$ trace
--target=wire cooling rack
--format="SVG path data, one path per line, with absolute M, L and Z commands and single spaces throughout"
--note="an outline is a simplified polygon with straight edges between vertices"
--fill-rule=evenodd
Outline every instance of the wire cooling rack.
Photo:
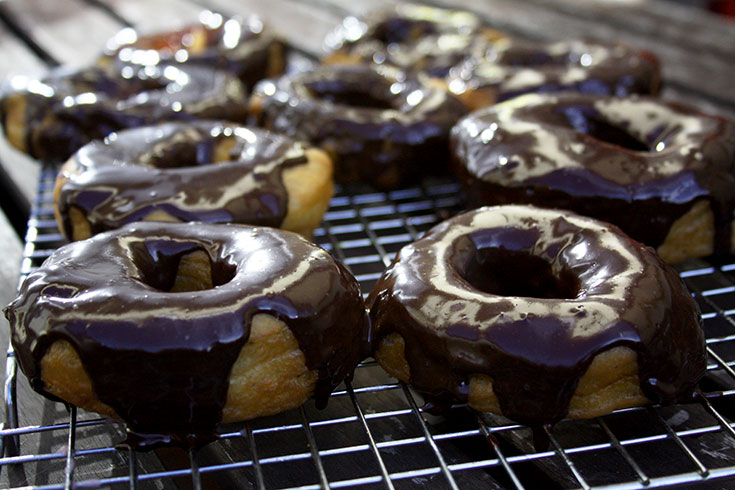
M 386 375 L 372 360 L 362 363 L 351 382 L 338 387 L 325 411 L 316 410 L 311 403 L 285 414 L 221 427 L 221 439 L 194 453 L 167 448 L 150 454 L 114 448 L 125 432 L 122 425 L 70 407 L 67 414 L 63 406 L 23 391 L 45 409 L 42 420 L 27 420 L 18 410 L 17 369 L 12 351 L 8 355 L 5 380 L 6 421 L 0 429 L 0 486 L 43 488 L 288 488 L 311 489 L 338 488 L 649 488 L 687 484 L 712 488 L 732 488 L 735 477 L 735 370 L 735 263 L 689 262 L 678 269 L 702 308 L 709 355 L 708 373 L 700 383 L 696 404 L 624 409 L 592 420 L 563 421 L 547 432 L 550 442 L 548 450 L 534 451 L 531 430 L 501 417 L 477 413 L 458 405 L 442 418 L 422 412 L 420 399 L 409 388 Z M 459 186 L 451 181 L 433 181 L 411 188 L 386 193 L 357 188 L 340 189 L 314 239 L 348 266 L 360 282 L 363 292 L 369 291 L 396 251 L 439 221 L 459 211 L 461 203 Z M 28 227 L 21 280 L 63 242 L 52 215 L 53 168 L 44 168 Z

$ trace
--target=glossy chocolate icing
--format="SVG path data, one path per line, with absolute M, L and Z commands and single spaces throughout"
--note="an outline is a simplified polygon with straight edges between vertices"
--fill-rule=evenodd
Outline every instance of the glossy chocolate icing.
M 225 404 L 230 369 L 248 337 L 251 319 L 258 313 L 267 313 L 287 323 L 305 356 L 307 368 L 319 370 L 315 397 L 322 406 L 331 392 L 354 368 L 364 353 L 367 319 L 358 285 L 349 272 L 325 251 L 293 233 L 273 229 L 231 225 L 138 223 L 59 248 L 41 267 L 26 278 L 17 297 L 4 311 L 12 327 L 12 340 L 20 366 L 36 390 L 45 393 L 39 365 L 46 350 L 56 340 L 67 340 L 76 349 L 99 399 L 114 409 L 133 432 L 144 434 L 144 439 L 197 444 L 211 440 Z M 199 250 L 210 256 L 214 289 L 185 292 L 169 292 L 182 255 Z
M 652 400 L 670 401 L 691 396 L 693 388 L 706 369 L 706 353 L 698 308 L 675 271 L 644 246 L 627 238 L 616 227 L 568 212 L 521 206 L 500 206 L 467 212 L 437 225 L 421 239 L 403 248 L 367 299 L 376 340 L 396 331 L 404 338 L 412 385 L 434 406 L 444 406 L 453 401 L 467 401 L 470 374 L 490 375 L 504 416 L 532 425 L 553 423 L 564 417 L 579 379 L 597 354 L 616 346 L 628 346 L 637 353 L 641 389 Z M 524 266 L 514 274 L 502 274 L 507 264 Z
M 499 33 L 484 29 L 479 18 L 469 12 L 412 4 L 401 4 L 391 8 L 374 12 L 361 20 L 354 17 L 346 17 L 341 24 L 325 38 L 325 47 L 334 53 L 326 57 L 326 61 L 340 62 L 343 55 L 351 59 L 365 63 L 385 64 L 398 67 L 409 72 L 423 72 L 435 77 L 445 77 L 450 69 L 468 57 L 482 55 Z
M 660 91 L 661 77 L 657 60 L 650 52 L 634 49 L 624 44 L 601 41 L 570 40 L 547 44 L 505 39 L 498 41 L 480 57 L 473 57 L 456 67 L 447 78 L 448 86 L 453 93 L 460 94 L 468 91 L 481 90 L 493 94 L 494 102 L 500 102 L 522 94 L 536 92 L 556 92 L 571 91 L 604 95 L 624 96 L 635 93 L 656 95 Z
M 283 182 L 283 171 L 291 166 L 306 162 L 305 146 L 286 137 L 263 130 L 214 121 L 199 121 L 190 123 L 170 123 L 127 130 L 112 134 L 105 141 L 94 141 L 81 148 L 72 158 L 75 173 L 61 174 L 69 179 L 63 186 L 56 203 L 63 222 L 63 232 L 68 237 L 72 237 L 72 226 L 69 215 L 70 208 L 77 208 L 88 221 L 93 234 L 119 227 L 129 222 L 141 220 L 154 211 L 163 211 L 183 221 L 228 222 L 279 227 L 288 212 L 288 194 Z M 217 145 L 228 145 L 227 160 L 219 162 L 214 161 Z
M 424 76 L 411 77 L 399 70 L 387 67 L 357 66 L 333 66 L 325 65 L 310 72 L 284 76 L 274 81 L 262 81 L 254 91 L 254 98 L 262 100 L 262 109 L 258 119 L 269 129 L 308 141 L 327 150 L 336 156 L 336 179 L 343 182 L 361 180 L 383 188 L 396 187 L 412 180 L 417 180 L 427 173 L 448 168 L 449 160 L 448 134 L 451 127 L 467 111 L 461 103 L 443 90 L 428 85 Z
M 266 77 L 280 74 L 283 70 L 283 44 L 272 35 L 257 15 L 250 15 L 243 18 L 236 17 L 228 18 L 214 12 L 203 10 L 199 16 L 199 22 L 176 31 L 139 36 L 133 28 L 125 28 L 106 43 L 103 56 L 98 63 L 106 66 L 112 62 L 136 65 L 155 65 L 161 62 L 177 64 L 196 65 L 227 71 L 237 76 L 248 89 L 252 89 L 256 82 Z
M 229 74 L 202 67 L 160 65 L 143 67 L 123 66 L 104 68 L 94 67 L 71 71 L 67 69 L 56 69 L 40 80 L 17 77 L 10 81 L 9 90 L 0 101 L 0 114 L 7 133 L 8 101 L 12 98 L 21 97 L 25 99 L 25 112 L 22 123 L 26 127 L 25 150 L 36 158 L 53 161 L 64 161 L 83 145 L 94 139 L 101 139 L 113 131 L 171 120 L 219 119 L 243 122 L 247 116 L 245 108 L 245 92 L 240 82 Z
M 662 244 L 673 223 L 701 200 L 709 201 L 715 217 L 715 253 L 728 254 L 731 249 L 731 225 L 735 208 L 735 123 L 718 117 L 706 115 L 682 105 L 644 97 L 621 98 L 572 94 L 544 95 L 530 94 L 471 114 L 456 125 L 451 135 L 455 167 L 465 188 L 469 205 L 521 203 L 568 209 L 618 225 L 633 238 L 655 247 Z

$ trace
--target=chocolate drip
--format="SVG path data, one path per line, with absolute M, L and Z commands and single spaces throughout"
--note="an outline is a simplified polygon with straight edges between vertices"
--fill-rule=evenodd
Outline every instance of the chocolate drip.
M 424 77 L 413 78 L 396 69 L 362 66 L 323 66 L 311 72 L 284 76 L 274 82 L 265 81 L 256 87 L 253 97 L 262 99 L 261 121 L 266 127 L 327 149 L 336 155 L 336 179 L 340 181 L 364 181 L 383 188 L 393 188 L 431 172 L 446 171 L 449 160 L 448 134 L 451 127 L 467 111 L 462 104 L 444 91 L 428 86 Z
M 323 406 L 329 393 L 352 372 L 365 349 L 367 318 L 357 283 L 351 275 L 326 252 L 293 233 L 265 228 L 196 224 L 140 223 L 84 241 L 66 245 L 55 252 L 40 269 L 30 274 L 22 286 L 18 297 L 6 310 L 19 363 L 36 390 L 44 391 L 39 364 L 48 347 L 57 340 L 68 340 L 76 350 L 100 400 L 113 408 L 134 433 L 154 435 L 153 442 L 160 440 L 206 442 L 212 439 L 226 399 L 230 369 L 248 338 L 251 320 L 255 314 L 266 313 L 284 321 L 293 333 L 305 356 L 307 368 L 319 370 L 315 398 Z M 205 250 L 212 264 L 214 289 L 178 293 L 166 292 L 171 273 L 163 268 L 177 264 L 181 256 L 195 250 Z
M 452 139 L 455 168 L 466 190 L 469 205 L 521 203 L 568 209 L 618 225 L 633 238 L 654 247 L 662 244 L 675 221 L 701 200 L 708 201 L 715 217 L 715 253 L 723 255 L 732 251 L 730 230 L 735 210 L 735 123 L 718 117 L 705 115 L 684 106 L 643 97 L 619 98 L 568 94 L 552 96 L 529 95 L 474 113 L 460 122 L 453 130 Z
M 275 76 L 283 70 L 283 44 L 264 28 L 262 20 L 253 14 L 244 18 L 223 18 L 220 14 L 204 11 L 199 17 L 199 23 L 190 25 L 181 30 L 138 37 L 129 27 L 107 42 L 104 53 L 98 64 L 105 66 L 110 64 L 129 65 L 149 65 L 161 62 L 187 66 L 198 65 L 205 68 L 227 71 L 238 77 L 248 89 L 252 89 L 256 82 L 268 76 Z M 155 52 L 155 56 L 151 57 L 151 52 Z
M 152 124 L 163 121 L 189 121 L 208 118 L 243 122 L 247 116 L 245 109 L 245 92 L 239 81 L 227 73 L 196 66 L 171 66 L 161 65 L 141 67 L 121 66 L 106 68 L 95 67 L 72 71 L 65 69 L 53 70 L 42 80 L 27 80 L 24 87 L 5 94 L 0 102 L 0 107 L 7 132 L 9 100 L 14 97 L 23 97 L 25 101 L 25 114 L 15 116 L 14 124 L 23 124 L 25 131 L 25 151 L 37 158 L 52 161 L 65 161 L 79 148 L 91 140 L 103 138 L 113 131 Z
M 73 158 L 79 173 L 70 173 L 57 201 L 65 234 L 70 237 L 72 228 L 69 212 L 72 207 L 80 210 L 89 223 L 93 234 L 119 227 L 126 223 L 140 220 L 159 209 L 183 221 L 230 222 L 279 227 L 288 212 L 288 195 L 282 180 L 283 170 L 306 161 L 303 145 L 287 138 L 259 129 L 251 129 L 219 122 L 204 121 L 185 124 L 175 123 L 123 131 L 104 141 L 95 141 L 82 148 Z M 224 161 L 215 162 L 218 146 L 231 144 Z
M 642 245 L 628 239 L 615 227 L 570 213 L 517 206 L 480 209 L 457 216 L 433 228 L 423 238 L 403 248 L 390 268 L 384 273 L 368 299 L 376 341 L 395 331 L 405 339 L 405 356 L 410 368 L 411 383 L 434 406 L 468 399 L 470 375 L 483 374 L 490 376 L 503 414 L 518 421 L 537 426 L 558 421 L 566 415 L 570 400 L 580 379 L 595 356 L 616 346 L 628 346 L 637 352 L 641 388 L 649 399 L 667 401 L 689 396 L 706 367 L 704 339 L 697 306 L 674 270 Z M 474 282 L 473 274 L 490 273 L 511 255 L 519 260 L 524 255 L 528 258 L 526 276 L 507 279 L 516 283 L 509 296 Z M 553 270 L 552 286 L 542 291 L 533 285 L 538 273 L 547 274 Z M 471 271 L 485 257 L 480 271 Z

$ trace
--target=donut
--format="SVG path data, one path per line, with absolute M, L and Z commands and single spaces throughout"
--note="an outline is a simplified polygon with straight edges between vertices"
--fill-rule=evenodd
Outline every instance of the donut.
M 257 85 L 252 95 L 250 109 L 262 125 L 271 130 L 307 141 L 328 151 L 335 161 L 335 177 L 338 182 L 364 181 L 383 189 L 396 188 L 408 182 L 418 180 L 426 173 L 449 169 L 448 133 L 452 126 L 467 111 L 463 104 L 420 74 L 414 78 L 395 68 L 363 65 L 348 66 L 325 65 L 308 72 L 286 75 L 273 81 L 267 80 Z
M 472 207 L 515 203 L 567 209 L 618 225 L 633 238 L 655 248 L 666 261 L 674 263 L 690 258 L 733 253 L 733 213 L 735 209 L 735 123 L 719 117 L 706 115 L 683 105 L 640 96 L 621 98 L 580 94 L 528 94 L 473 113 L 459 122 L 453 129 L 451 138 L 454 166 L 464 187 L 468 205 Z
M 480 57 L 470 57 L 454 69 L 446 78 L 449 89 L 473 110 L 488 106 L 522 94 L 536 92 L 547 93 L 569 91 L 605 95 L 625 96 L 632 94 L 644 94 L 657 95 L 661 86 L 660 68 L 656 57 L 648 51 L 634 49 L 622 43 L 586 40 L 569 40 L 546 44 L 506 39 L 498 41 Z
M 184 64 L 188 66 L 193 64 L 230 72 L 240 79 L 249 90 L 262 78 L 279 76 L 285 69 L 284 45 L 264 25 L 261 19 L 255 15 L 227 18 L 218 13 L 205 10 L 200 13 L 198 21 L 179 30 L 140 36 L 134 29 L 128 27 L 119 32 L 107 42 L 98 64 L 105 67 L 114 64 L 131 65 Z
M 468 12 L 408 3 L 373 12 L 361 20 L 351 16 L 344 19 L 341 25 L 327 35 L 324 44 L 329 53 L 322 62 L 332 64 L 358 64 L 369 63 L 390 65 L 412 73 L 419 71 L 438 78 L 446 76 L 451 68 L 469 57 L 482 56 L 485 50 L 498 40 L 506 38 L 504 34 L 484 26 L 479 18 Z
M 53 70 L 42 80 L 17 77 L 11 79 L 8 90 L 0 99 L 0 117 L 8 140 L 14 147 L 39 159 L 57 162 L 64 162 L 79 148 L 91 140 L 103 138 L 111 132 L 125 128 L 141 126 L 167 120 L 192 120 L 202 118 L 244 121 L 247 116 L 245 92 L 240 82 L 229 74 L 195 66 L 169 66 L 160 65 L 141 67 L 124 66 L 106 69 L 94 67 L 70 71 L 64 68 Z
M 618 409 L 659 401 L 668 402 L 689 397 L 706 368 L 705 344 L 698 307 L 674 270 L 647 247 L 626 237 L 617 227 L 566 211 L 517 206 L 485 207 L 461 214 L 432 228 L 424 237 L 403 248 L 367 298 L 375 341 L 375 358 L 388 373 L 410 384 L 435 407 L 444 407 L 455 401 L 466 402 L 472 409 L 500 414 L 533 427 L 554 423 L 563 418 L 591 418 Z
M 137 223 L 62 246 L 24 280 L 17 297 L 5 310 L 18 363 L 37 392 L 125 422 L 138 443 L 202 444 L 215 438 L 216 423 L 249 420 L 297 407 L 312 395 L 322 407 L 333 389 L 351 373 L 366 349 L 367 319 L 358 284 L 348 271 L 324 250 L 293 233 L 270 228 L 196 223 Z
M 54 191 L 55 213 L 59 228 L 68 239 L 77 240 L 139 220 L 168 221 L 197 221 L 219 223 L 235 223 L 279 227 L 309 236 L 319 224 L 333 193 L 331 160 L 323 151 L 261 129 L 214 121 L 166 123 L 121 131 L 85 145 L 64 164 L 58 174 Z

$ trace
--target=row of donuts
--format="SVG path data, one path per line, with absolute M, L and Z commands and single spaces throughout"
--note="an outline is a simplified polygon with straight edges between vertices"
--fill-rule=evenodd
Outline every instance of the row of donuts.
M 735 123 L 681 104 L 650 98 L 660 93 L 661 77 L 658 62 L 652 54 L 617 43 L 574 40 L 543 45 L 515 39 L 486 27 L 477 17 L 466 12 L 448 12 L 425 6 L 404 4 L 361 20 L 349 16 L 325 43 L 334 50 L 326 62 L 386 64 L 402 67 L 406 72 L 432 76 L 474 111 L 458 122 L 451 131 L 451 167 L 462 183 L 468 207 L 505 204 L 530 204 L 543 207 L 567 209 L 620 226 L 630 236 L 657 249 L 662 258 L 672 263 L 713 254 L 730 255 L 735 249 Z M 374 164 L 369 171 L 380 176 Z M 432 166 L 422 159 L 423 168 Z
M 176 32 L 140 37 L 128 27 L 109 41 L 96 66 L 77 70 L 58 69 L 40 80 L 16 77 L 11 83 L 2 106 L 5 131 L 12 145 L 38 158 L 62 162 L 85 141 L 106 136 L 110 131 L 165 120 L 204 118 L 244 121 L 244 91 L 251 90 L 260 79 L 280 75 L 285 69 L 284 47 L 256 16 L 230 20 L 216 13 L 203 11 L 198 23 Z M 367 91 L 368 83 L 377 83 L 375 74 L 361 84 L 350 74 L 346 80 L 324 68 L 325 73 L 283 85 L 300 85 L 273 98 L 278 101 L 287 96 L 347 102 L 351 106 L 358 94 L 366 99 L 354 105 L 399 109 L 408 94 L 413 94 L 407 102 L 412 107 L 423 96 L 413 81 L 403 88 L 404 78 L 440 77 L 455 95 L 482 91 L 485 103 L 467 103 L 473 109 L 523 93 L 570 90 L 619 95 L 659 92 L 660 76 L 655 57 L 620 45 L 574 41 L 543 46 L 524 43 L 483 27 L 479 19 L 471 14 L 409 4 L 373 15 L 366 23 L 349 18 L 327 41 L 334 51 L 324 59 L 325 63 L 366 61 L 363 52 L 370 52 L 373 66 L 396 66 L 391 79 Z M 264 96 L 274 96 L 271 84 L 258 91 Z M 358 25 L 357 31 L 343 26 Z M 488 94 L 492 85 L 497 95 Z M 241 80 L 242 88 L 233 79 Z
M 484 27 L 474 15 L 415 5 L 402 5 L 362 21 L 348 17 L 327 41 L 335 50 L 315 69 L 258 82 L 243 75 L 249 62 L 253 73 L 272 75 L 283 69 L 283 48 L 254 18 L 242 23 L 207 12 L 199 25 L 170 34 L 137 39 L 126 29 L 111 42 L 100 67 L 34 83 L 3 98 L 1 107 L 7 137 L 15 146 L 44 158 L 64 158 L 81 144 L 116 129 L 170 119 L 214 118 L 242 122 L 253 115 L 262 126 L 323 149 L 334 163 L 338 182 L 363 181 L 388 190 L 450 168 L 449 162 L 465 187 L 469 206 L 521 203 L 563 208 L 617 224 L 635 238 L 654 247 L 670 262 L 731 252 L 735 204 L 733 123 L 681 105 L 642 97 L 617 97 L 635 92 L 656 94 L 661 79 L 654 57 L 627 47 L 573 41 L 542 47 L 514 40 Z M 242 192 L 216 192 L 240 199 L 198 209 L 191 202 L 213 201 L 195 194 L 187 207 L 172 204 L 163 190 L 196 194 L 191 183 L 213 168 L 181 168 L 204 164 L 201 158 L 222 161 L 243 159 L 259 145 L 233 144 L 233 126 L 211 127 L 213 139 L 202 137 L 206 130 L 184 129 L 187 125 L 143 131 L 111 145 L 106 157 L 100 148 L 72 158 L 61 175 L 70 192 L 57 191 L 60 227 L 67 237 L 78 239 L 134 219 L 232 221 L 285 227 L 308 235 L 318 223 L 330 197 L 329 166 L 323 153 L 317 159 L 324 179 L 314 186 L 320 190 L 303 198 L 283 190 L 282 165 L 260 162 L 216 180 L 228 183 L 250 181 Z M 483 86 L 485 104 L 516 97 L 465 116 L 468 110 L 454 95 L 466 98 L 468 85 Z M 210 67 L 228 68 L 256 88 L 246 105 L 243 90 L 231 76 Z M 295 224 L 286 203 L 303 200 L 313 204 Z M 99 194 L 132 173 L 131 183 L 114 198 Z M 481 70 L 459 86 L 455 78 L 466 72 L 467 63 L 495 67 Z M 271 166 L 273 179 L 246 179 L 242 173 Z M 151 195 L 141 191 L 140 166 L 155 190 Z M 123 156 L 139 168 L 114 168 Z M 223 150 L 217 155 L 208 155 L 207 145 Z M 181 185 L 165 184 L 171 172 Z M 147 149 L 137 153 L 119 149 L 128 146 Z M 93 211 L 92 203 L 102 203 L 105 210 Z M 247 130 L 251 141 L 262 132 Z M 330 65 L 345 60 L 362 64 Z M 83 180 L 87 193 L 74 185 Z M 73 225 L 63 209 L 74 213 Z M 575 97 L 564 90 L 586 92 Z M 233 209 L 256 211 L 234 214 Z M 369 60 L 360 53 L 376 53 Z M 75 202 L 70 195 L 85 194 Z
M 437 407 L 458 400 L 532 424 L 551 423 L 565 416 L 587 417 L 650 400 L 671 400 L 687 395 L 704 371 L 704 345 L 696 306 L 674 271 L 646 248 L 625 238 L 616 228 L 574 214 L 523 207 L 486 208 L 460 216 L 430 231 L 425 239 L 404 249 L 370 296 L 370 325 L 354 278 L 328 254 L 295 235 L 266 229 L 202 225 L 134 224 L 61 249 L 25 282 L 20 296 L 7 310 L 21 366 L 38 390 L 102 413 L 124 419 L 133 432 L 187 439 L 193 432 L 202 440 L 210 439 L 214 424 L 274 413 L 299 405 L 313 392 L 322 400 L 352 370 L 359 359 L 373 352 L 388 372 L 415 385 Z M 254 170 L 244 181 L 287 181 L 286 173 L 312 161 L 330 175 L 329 158 L 318 150 L 277 135 L 228 123 L 197 122 L 123 131 L 81 149 L 61 171 L 56 194 L 85 196 L 58 219 L 70 237 L 82 238 L 135 219 L 213 221 L 264 202 L 269 209 L 290 207 L 295 197 L 263 189 L 248 198 L 230 199 L 230 184 L 241 178 L 231 172 L 213 177 L 217 189 L 192 196 L 176 185 L 196 188 L 205 177 L 202 173 L 184 174 L 180 168 L 241 158 Z M 420 72 L 425 88 L 417 88 L 412 75 L 393 67 L 342 66 L 260 83 L 249 106 L 267 121 L 273 104 L 305 109 L 265 124 L 278 130 L 304 126 L 318 132 L 316 136 L 296 135 L 324 147 L 329 155 L 342 160 L 341 149 L 368 148 L 374 156 L 371 175 L 385 175 L 382 164 L 392 153 L 406 163 L 404 143 L 441 138 L 413 164 L 421 176 L 427 162 L 448 162 L 448 130 L 466 110 Z M 499 123 L 490 122 L 478 132 L 484 113 L 473 113 L 453 129 L 457 154 L 479 155 L 503 134 Z M 156 170 L 152 176 L 135 168 L 136 177 L 126 189 L 113 192 L 131 213 L 111 224 L 90 220 L 91 210 L 111 202 L 109 189 L 121 179 L 118 169 L 131 163 Z M 140 207 L 132 197 L 159 196 L 172 190 L 180 202 L 206 202 L 206 213 L 186 215 L 168 203 Z M 578 100 L 563 115 L 566 125 L 600 123 Z M 107 173 L 94 188 L 73 187 L 101 177 L 84 172 L 107 149 Z M 531 95 L 489 109 L 505 115 L 544 97 Z M 528 273 L 513 284 L 494 270 L 506 262 Z M 358 118 L 328 123 L 319 118 L 324 106 Z M 516 153 L 495 157 L 497 167 L 518 171 Z M 354 127 L 374 138 L 368 143 L 341 140 Z M 407 179 L 401 167 L 392 167 L 399 177 L 382 177 L 377 183 L 387 187 Z M 551 339 L 557 355 L 534 348 L 539 338 Z M 400 125 L 414 108 L 428 121 Z M 339 165 L 337 171 L 367 179 L 366 171 Z M 282 86 L 305 95 L 305 103 L 283 95 Z M 511 136 L 528 123 L 501 123 Z M 432 127 L 432 118 L 454 119 L 439 130 Z M 290 179 L 294 186 L 311 188 L 299 173 Z M 146 294 L 151 300 L 143 310 L 134 306 Z M 274 224 L 280 220 L 268 215 L 256 224 Z M 273 178 L 264 168 L 286 166 Z M 326 203 L 305 214 L 322 216 Z M 331 195 L 331 175 L 326 186 L 317 195 Z M 472 144 L 462 140 L 464 130 L 474 134 Z M 253 400 L 268 400 L 271 405 L 252 407 Z M 130 334 L 143 329 L 149 331 L 145 339 Z M 388 125 L 373 126 L 375 113 Z M 543 142 L 545 129 L 533 129 Z M 574 152 L 583 141 L 567 144 Z M 150 386 L 142 393 L 132 386 Z M 173 414 L 160 408 L 175 407 Z
M 251 419 L 296 407 L 313 395 L 320 404 L 366 355 L 367 315 L 355 279 L 325 251 L 294 233 L 279 230 L 205 223 L 243 223 L 287 228 L 308 236 L 319 223 L 333 192 L 332 161 L 322 150 L 269 131 L 244 126 L 247 116 L 246 86 L 283 71 L 283 47 L 254 16 L 239 20 L 204 11 L 197 24 L 179 31 L 140 38 L 127 28 L 111 40 L 96 66 L 75 70 L 59 69 L 42 79 L 14 78 L 2 99 L 2 120 L 7 138 L 13 146 L 45 161 L 65 161 L 54 188 L 55 213 L 62 234 L 76 242 L 61 247 L 22 283 L 17 299 L 5 309 L 20 367 L 40 394 L 125 421 L 129 432 L 128 443 L 138 448 L 158 444 L 199 445 L 214 439 L 216 423 Z
M 570 91 L 603 95 L 657 94 L 661 84 L 660 70 L 655 56 L 618 43 L 572 40 L 546 45 L 519 40 L 488 27 L 474 14 L 414 4 L 401 4 L 369 15 L 364 19 L 348 17 L 324 40 L 328 51 L 321 66 L 310 72 L 287 75 L 276 80 L 262 82 L 255 87 L 251 106 L 260 123 L 267 127 L 324 146 L 337 160 L 337 179 L 341 181 L 363 181 L 385 190 L 415 182 L 429 173 L 447 173 L 449 158 L 447 136 L 452 125 L 467 112 L 527 93 L 553 93 Z
M 699 309 L 675 270 L 649 248 L 627 237 L 617 227 L 569 212 L 521 206 L 497 206 L 465 212 L 432 228 L 422 239 L 403 247 L 363 304 L 358 282 L 332 255 L 295 233 L 271 228 L 229 224 L 140 222 L 62 246 L 24 280 L 16 299 L 5 309 L 19 366 L 39 393 L 126 422 L 129 445 L 139 448 L 161 444 L 197 446 L 217 439 L 217 425 L 271 415 L 299 406 L 312 396 L 321 407 L 335 388 L 353 373 L 359 361 L 372 355 L 388 373 L 413 386 L 435 410 L 447 410 L 454 402 L 466 403 L 472 408 L 504 415 L 537 429 L 565 418 L 588 418 L 652 402 L 690 401 L 695 386 L 706 370 L 706 354 Z

